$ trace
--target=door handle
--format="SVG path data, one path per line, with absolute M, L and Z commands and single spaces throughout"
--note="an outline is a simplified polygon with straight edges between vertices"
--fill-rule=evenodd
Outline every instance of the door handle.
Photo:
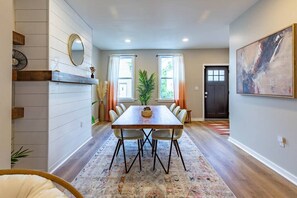
M 207 95 L 205 95 L 205 98 L 207 98 Z
M 209 93 L 206 91 L 205 94 L 206 95 Z

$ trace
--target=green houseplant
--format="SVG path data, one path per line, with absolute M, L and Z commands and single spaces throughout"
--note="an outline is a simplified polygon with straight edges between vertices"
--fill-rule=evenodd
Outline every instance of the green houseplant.
M 141 105 L 147 105 L 149 100 L 151 99 L 152 93 L 155 87 L 155 73 L 152 73 L 149 78 L 146 70 L 139 70 L 139 83 L 137 87 L 137 88 L 139 95 L 139 99 L 141 103 Z
M 90 123 L 95 124 L 96 121 L 94 116 L 92 114 L 92 122 Z M 98 101 L 94 101 L 93 103 L 92 101 L 92 105 L 96 104 Z
M 12 150 L 11 153 L 11 165 L 13 166 L 22 158 L 24 158 L 28 156 L 30 152 L 31 154 L 32 150 L 27 149 L 23 149 L 23 146 L 19 148 L 20 149 L 16 151 Z

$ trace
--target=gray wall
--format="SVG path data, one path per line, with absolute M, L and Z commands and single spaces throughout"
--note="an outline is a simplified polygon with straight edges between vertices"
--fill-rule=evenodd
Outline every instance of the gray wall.
M 203 76 L 203 64 L 229 64 L 229 53 L 228 49 L 197 49 L 195 50 L 137 50 L 115 51 L 106 51 L 102 50 L 101 53 L 100 71 L 99 78 L 102 79 L 107 79 L 107 72 L 109 56 L 111 54 L 137 54 L 135 71 L 136 73 L 136 85 L 138 82 L 138 69 L 146 69 L 150 73 L 154 72 L 158 75 L 158 59 L 156 58 L 156 54 L 163 53 L 182 53 L 184 56 L 185 66 L 186 88 L 186 95 L 188 108 L 192 110 L 192 118 L 197 119 L 202 119 L 203 117 Z M 155 104 L 159 103 L 156 100 L 158 96 L 157 87 L 153 94 L 153 100 L 150 101 L 150 104 Z M 127 105 L 134 104 L 139 104 L 139 101 L 134 103 L 127 103 Z M 199 87 L 199 90 L 194 90 L 195 85 Z M 137 90 L 136 92 L 136 99 L 137 97 Z M 170 103 L 163 103 L 167 105 Z
M 13 2 L 12 0 L 5 1 L 1 1 L 0 12 L 0 16 L 1 32 L 0 41 L 1 45 L 0 50 L 0 66 L 1 64 L 0 81 L 1 98 L 0 107 L 0 124 L 1 128 L 0 135 L 0 169 L 10 168 L 10 163 L 11 141 L 11 103 L 12 99 L 11 97 L 12 93 L 11 64 L 12 39 L 13 21 L 14 17 Z
M 94 75 L 95 77 L 96 78 L 100 80 L 101 78 L 99 77 L 101 73 L 100 68 L 100 51 L 97 47 L 93 46 L 92 51 L 92 67 L 93 65 L 96 69 L 96 71 Z M 96 118 L 94 119 L 98 119 L 98 102 L 92 106 L 92 115 Z M 96 89 L 96 85 L 92 85 L 92 102 L 94 101 L 98 101 L 98 98 Z
M 275 0 L 267 1 L 260 1 L 230 25 L 230 100 L 231 140 L 277 171 L 285 176 L 297 184 L 297 130 L 297 124 L 296 120 L 297 116 L 297 100 L 293 99 L 247 96 L 236 94 L 236 49 L 237 49 L 286 27 L 297 21 L 297 0 L 291 0 L 281 1 Z M 285 148 L 280 147 L 277 140 L 278 135 L 284 136 L 287 140 L 287 144 Z

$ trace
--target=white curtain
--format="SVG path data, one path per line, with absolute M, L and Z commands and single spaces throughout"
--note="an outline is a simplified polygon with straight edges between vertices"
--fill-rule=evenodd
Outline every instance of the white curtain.
M 175 103 L 183 109 L 185 109 L 187 108 L 186 104 L 185 93 L 185 76 L 184 61 L 183 56 L 182 54 L 178 54 L 173 56 L 173 60 L 174 76 L 174 97 Z
M 106 119 L 109 120 L 109 110 L 115 110 L 115 108 L 117 104 L 118 80 L 119 68 L 120 60 L 120 56 L 118 55 L 111 55 L 109 60 L 108 71 L 108 79 L 109 87 L 107 99 L 107 108 Z

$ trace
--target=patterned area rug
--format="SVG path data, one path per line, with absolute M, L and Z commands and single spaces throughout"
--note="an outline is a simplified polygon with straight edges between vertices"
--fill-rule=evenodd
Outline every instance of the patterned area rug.
M 142 172 L 139 171 L 139 164 L 137 160 L 128 174 L 124 172 L 124 162 L 121 148 L 118 156 L 115 160 L 111 170 L 108 170 L 113 153 L 116 145 L 117 139 L 112 135 L 106 142 L 97 152 L 90 161 L 77 176 L 72 183 L 86 198 L 107 197 L 152 197 L 156 198 L 191 197 L 235 197 L 233 193 L 213 169 L 199 150 L 185 132 L 179 142 L 181 151 L 183 155 L 187 169 L 187 171 L 184 171 L 182 163 L 176 152 L 175 148 L 173 147 L 169 174 L 166 174 L 157 160 L 155 172 L 152 170 L 153 162 L 151 155 L 151 147 L 147 142 L 144 148 L 144 156 L 142 159 Z M 133 157 L 137 152 L 137 141 L 125 141 L 125 145 L 128 167 L 132 161 Z M 167 164 L 169 152 L 169 141 L 159 141 L 158 146 L 158 153 L 164 163 Z
M 229 125 L 229 121 L 204 121 L 205 126 L 214 132 L 215 132 L 221 135 L 230 135 Z

